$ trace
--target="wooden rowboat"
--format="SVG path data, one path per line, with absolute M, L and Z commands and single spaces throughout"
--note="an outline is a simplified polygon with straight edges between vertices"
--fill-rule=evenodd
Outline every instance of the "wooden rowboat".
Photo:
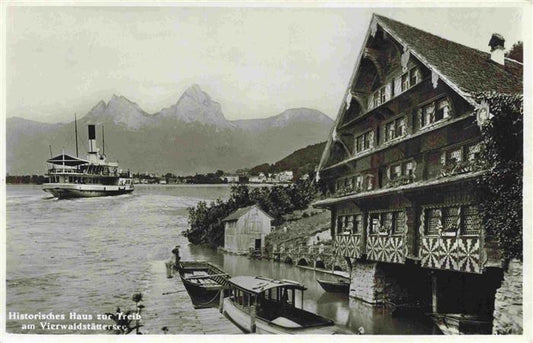
M 317 279 L 317 281 L 320 285 L 326 292 L 343 293 L 348 294 L 349 292 L 350 282 L 346 280 L 342 279 L 340 279 L 337 281 L 331 281 L 319 279 Z
M 203 261 L 180 261 L 177 268 L 181 279 L 187 291 L 188 292 L 195 307 L 204 307 L 218 304 L 218 300 L 219 292 L 223 290 L 227 285 L 227 281 L 230 276 L 217 266 L 211 263 Z

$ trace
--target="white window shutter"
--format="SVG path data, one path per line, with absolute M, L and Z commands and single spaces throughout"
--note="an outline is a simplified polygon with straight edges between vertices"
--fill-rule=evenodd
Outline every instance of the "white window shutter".
M 385 89 L 385 101 L 387 101 L 391 99 L 392 89 L 392 82 L 390 82 L 386 84 Z
M 401 87 L 401 76 L 398 77 L 393 80 L 394 86 L 394 94 L 397 95 L 401 93 L 402 92 Z

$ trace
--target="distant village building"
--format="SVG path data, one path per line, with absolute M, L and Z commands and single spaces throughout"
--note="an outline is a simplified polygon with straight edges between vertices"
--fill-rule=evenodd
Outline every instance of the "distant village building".
M 294 176 L 292 171 L 284 171 L 279 173 L 278 174 L 279 182 L 290 182 L 292 181 Z
M 268 214 L 262 210 L 256 205 L 241 208 L 235 211 L 222 220 L 225 224 L 224 239 L 224 250 L 238 254 L 244 254 L 250 252 L 250 250 L 262 250 L 265 245 L 265 236 L 271 232 L 271 221 L 274 219 Z
M 240 179 L 239 175 L 225 175 L 221 177 L 222 180 L 228 183 L 239 183 Z
M 482 120 L 491 111 L 474 96 L 482 92 L 522 94 L 523 64 L 503 57 L 504 42 L 501 36 L 495 34 L 490 41 L 491 53 L 476 50 L 379 15 L 374 15 L 331 134 L 320 162 L 318 177 L 327 187 L 326 198 L 316 202 L 313 206 L 330 209 L 332 217 L 331 226 L 335 255 L 352 269 L 351 296 L 373 303 L 384 301 L 376 295 L 381 284 L 377 277 L 397 278 L 398 290 L 389 289 L 385 297 L 390 301 L 408 301 L 398 296 L 413 297 L 425 304 L 430 304 L 434 313 L 465 313 L 491 319 L 494 303 L 494 293 L 501 283 L 501 260 L 494 248 L 493 238 L 486 235 L 475 192 L 475 182 L 484 172 L 478 168 Z M 374 275 L 364 279 L 362 272 Z
M 257 176 L 250 176 L 249 178 L 249 182 L 252 183 L 263 183 L 267 182 L 267 178 L 264 173 L 261 173 Z

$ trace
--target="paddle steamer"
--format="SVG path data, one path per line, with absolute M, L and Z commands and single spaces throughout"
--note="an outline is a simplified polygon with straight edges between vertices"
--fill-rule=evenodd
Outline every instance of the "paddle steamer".
M 101 196 L 118 195 L 132 192 L 134 188 L 130 172 L 124 172 L 118 168 L 118 163 L 107 161 L 105 153 L 100 154 L 100 150 L 96 148 L 96 138 L 95 125 L 88 125 L 89 151 L 86 159 L 72 156 L 63 152 L 59 155 L 50 158 L 47 162 L 50 166 L 47 176 L 49 181 L 43 185 L 43 191 L 50 193 L 55 197 L 60 198 L 95 197 Z

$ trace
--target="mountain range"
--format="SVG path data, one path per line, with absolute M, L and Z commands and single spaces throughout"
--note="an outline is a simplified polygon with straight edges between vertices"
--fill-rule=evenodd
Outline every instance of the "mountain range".
M 80 157 L 85 157 L 87 144 L 87 124 L 97 124 L 97 145 L 103 149 L 110 160 L 118 160 L 122 168 L 138 172 L 172 172 L 180 175 L 209 172 L 216 170 L 232 171 L 264 163 L 272 163 L 305 146 L 324 140 L 333 124 L 333 120 L 319 111 L 306 108 L 288 109 L 280 114 L 262 119 L 254 119 L 230 121 L 225 118 L 220 105 L 197 85 L 193 85 L 184 92 L 175 104 L 152 114 L 148 113 L 135 103 L 122 96 L 113 95 L 108 102 L 100 101 L 85 115 L 77 120 Z M 10 174 L 42 174 L 46 169 L 45 161 L 50 155 L 50 145 L 54 154 L 64 152 L 75 153 L 74 122 L 51 124 L 13 117 L 6 120 L 6 171 Z M 105 150 L 102 146 L 102 126 L 105 130 Z

